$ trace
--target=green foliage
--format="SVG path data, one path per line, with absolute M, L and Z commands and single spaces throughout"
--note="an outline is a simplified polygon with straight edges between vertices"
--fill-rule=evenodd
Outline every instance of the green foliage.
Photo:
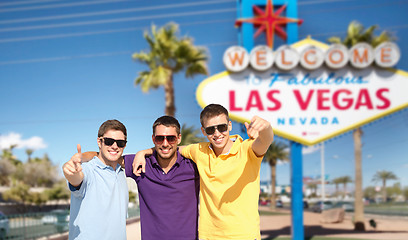
M 382 171 L 377 171 L 375 175 L 373 176 L 372 181 L 376 182 L 380 181 L 381 182 L 386 182 L 388 180 L 396 180 L 398 179 L 395 174 L 389 171 L 384 170 Z
M 403 191 L 402 189 L 402 194 L 407 202 L 408 200 L 408 187 L 404 187 Z
M 57 184 L 54 185 L 53 188 L 48 189 L 44 191 L 45 195 L 46 195 L 48 200 L 52 201 L 53 200 L 59 201 L 60 200 L 66 200 L 70 198 L 70 192 L 67 187 L 66 181 L 64 179 Z
M 18 178 L 22 180 L 25 183 L 33 187 L 35 186 L 52 187 L 57 180 L 57 174 L 56 176 L 57 171 L 55 166 L 49 160 L 47 155 L 42 158 L 35 158 L 28 162 L 23 165 L 23 169 L 20 169 L 21 172 L 18 174 Z
M 364 197 L 366 198 L 373 199 L 375 198 L 377 193 L 374 186 L 369 186 L 365 188 L 364 191 Z
M 289 161 L 289 157 L 288 146 L 285 144 L 281 142 L 276 142 L 274 141 L 268 148 L 268 149 L 263 159 L 265 162 L 269 163 L 269 165 L 274 166 L 276 165 L 278 160 L 285 161 Z
M 30 192 L 29 195 L 28 202 L 36 205 L 40 205 L 45 204 L 48 200 L 48 198 L 46 194 L 43 193 L 45 192 Z
M 183 146 L 186 145 L 197 143 L 205 141 L 205 139 L 206 138 L 202 137 L 200 129 L 195 129 L 195 127 L 193 126 L 187 127 L 186 123 L 182 125 L 181 133 L 182 137 L 181 141 L 179 145 Z
M 172 75 L 183 70 L 186 70 L 185 77 L 192 77 L 196 74 L 208 74 L 206 63 L 207 59 L 206 52 L 204 48 L 194 46 L 192 38 L 186 37 L 178 38 L 178 24 L 170 23 L 159 29 L 154 25 L 151 28 L 151 32 L 145 32 L 144 37 L 148 43 L 150 52 L 141 51 L 141 52 L 132 54 L 133 59 L 149 66 L 150 70 L 141 72 L 134 82 L 137 85 L 141 84 L 142 91 L 146 92 L 151 88 L 157 88 L 165 84 L 170 80 Z
M 137 197 L 136 193 L 129 191 L 129 202 L 135 202 L 136 201 L 136 197 Z
M 389 196 L 393 198 L 394 199 L 398 196 L 402 194 L 401 184 L 398 182 L 399 183 L 394 183 L 394 185 L 390 187 L 387 187 L 386 190 L 387 196 Z
M 369 44 L 374 48 L 380 44 L 387 41 L 396 41 L 395 37 L 392 37 L 391 34 L 385 31 L 381 32 L 381 34 L 377 36 L 374 35 L 374 31 L 379 27 L 375 25 L 369 27 L 365 29 L 363 25 L 356 21 L 352 21 L 348 27 L 346 36 L 342 41 L 340 37 L 335 36 L 328 39 L 328 42 L 332 43 L 343 44 L 348 47 L 351 47 L 358 43 L 364 42 Z
M 23 183 L 18 183 L 18 184 L 12 187 L 8 190 L 3 193 L 3 199 L 7 201 L 13 201 L 26 204 L 25 203 L 29 202 L 30 196 L 29 191 L 30 187 L 27 185 Z
M 150 32 L 145 32 L 144 36 L 149 46 L 149 52 L 141 51 L 132 55 L 132 59 L 148 66 L 149 69 L 140 72 L 135 80 L 135 85 L 140 85 L 143 92 L 148 92 L 151 88 L 155 89 L 164 85 L 165 95 L 165 115 L 175 116 L 175 108 L 173 75 L 184 70 L 186 78 L 191 78 L 198 74 L 208 74 L 206 62 L 207 60 L 207 54 L 205 48 L 194 46 L 191 37 L 178 37 L 178 25 L 174 23 L 170 23 L 158 29 L 153 25 Z

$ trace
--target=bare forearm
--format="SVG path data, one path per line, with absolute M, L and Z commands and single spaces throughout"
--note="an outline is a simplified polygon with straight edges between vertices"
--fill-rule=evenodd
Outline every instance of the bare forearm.
M 73 176 L 69 176 L 65 175 L 65 177 L 70 184 L 75 187 L 79 186 L 82 183 L 84 176 L 82 172 L 78 174 Z

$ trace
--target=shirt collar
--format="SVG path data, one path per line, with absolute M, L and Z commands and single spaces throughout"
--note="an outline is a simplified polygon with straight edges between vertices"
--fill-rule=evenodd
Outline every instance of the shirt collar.
M 96 156 L 94 157 L 95 161 L 94 161 L 96 165 L 96 166 L 100 168 L 101 169 L 105 169 L 109 168 L 109 169 L 113 170 L 113 168 L 105 164 Z M 117 172 L 117 173 L 124 170 L 122 168 L 119 163 L 118 165 L 117 163 L 115 172 Z
M 160 167 L 160 166 L 157 160 L 157 151 L 155 150 L 153 150 L 153 154 L 150 157 L 150 159 L 152 163 L 152 165 L 156 165 Z M 178 147 L 177 149 L 177 153 L 176 151 L 177 157 L 175 164 L 180 165 L 181 162 L 183 158 L 182 157 L 178 150 Z
M 220 154 L 222 155 L 235 154 L 238 152 L 239 148 L 239 143 L 243 142 L 243 138 L 238 135 L 230 135 L 230 140 L 233 141 L 233 145 L 232 146 L 228 152 L 224 154 Z M 210 143 L 209 145 L 208 145 L 211 150 L 214 151 Z

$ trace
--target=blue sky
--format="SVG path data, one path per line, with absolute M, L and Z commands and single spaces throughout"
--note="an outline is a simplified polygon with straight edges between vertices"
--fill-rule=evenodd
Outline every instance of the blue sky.
M 236 19 L 237 5 L 235 0 L 163 1 L 127 1 L 123 0 L 85 1 L 41 0 L 13 1 L 0 1 L 0 103 L 1 108 L 0 131 L 0 148 L 6 147 L 11 143 L 18 143 L 20 147 L 13 152 L 20 159 L 26 161 L 25 148 L 35 148 L 34 156 L 42 157 L 46 152 L 54 163 L 60 166 L 75 153 L 77 142 L 82 145 L 83 150 L 97 150 L 97 131 L 101 123 L 108 119 L 118 119 L 127 125 L 129 142 L 124 152 L 131 153 L 151 146 L 151 125 L 156 118 L 164 114 L 164 100 L 163 89 L 152 90 L 145 95 L 134 83 L 137 73 L 147 68 L 132 61 L 131 54 L 146 49 L 143 32 L 150 29 L 151 23 L 160 26 L 172 21 L 180 25 L 181 35 L 187 35 L 195 39 L 195 44 L 206 47 L 209 55 L 210 76 L 223 71 L 222 55 L 229 46 L 238 44 L 237 29 L 233 27 Z M 309 0 L 297 2 L 299 18 L 305 20 L 299 28 L 299 40 L 309 36 L 325 43 L 330 36 L 343 36 L 351 20 L 357 20 L 365 26 L 378 25 L 380 31 L 387 30 L 397 37 L 397 43 L 401 50 L 401 59 L 396 68 L 408 71 L 408 49 L 405 44 L 408 40 L 408 29 L 406 13 L 408 9 L 408 1 L 386 0 Z M 408 186 L 408 111 L 404 110 L 363 127 L 363 186 L 376 185 L 371 180 L 377 170 L 393 171 L 403 186 Z M 325 142 L 325 173 L 329 175 L 329 179 L 347 175 L 354 179 L 354 152 L 352 134 L 347 133 Z M 195 92 L 198 85 L 207 76 L 198 76 L 193 79 L 186 79 L 180 74 L 175 76 L 176 116 L 180 122 L 199 127 L 199 114 L 201 110 L 196 101 Z M 303 170 L 304 177 L 320 175 L 320 150 L 304 155 Z M 290 184 L 290 164 L 279 164 L 277 174 L 279 184 Z M 264 164 L 261 170 L 261 180 L 268 180 L 270 172 L 268 165 Z M 239 133 L 239 125 L 233 122 L 233 133 Z M 277 137 L 276 141 L 282 141 L 288 144 L 287 140 Z

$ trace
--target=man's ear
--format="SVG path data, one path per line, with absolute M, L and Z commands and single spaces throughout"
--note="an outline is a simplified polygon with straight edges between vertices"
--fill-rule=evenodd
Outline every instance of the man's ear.
M 201 126 L 201 130 L 204 136 L 208 136 L 207 135 L 204 128 L 202 127 Z
M 102 147 L 102 138 L 98 137 L 97 140 L 98 146 L 100 150 Z
M 177 145 L 179 145 L 180 144 L 182 139 L 182 135 L 180 133 L 178 136 Z

